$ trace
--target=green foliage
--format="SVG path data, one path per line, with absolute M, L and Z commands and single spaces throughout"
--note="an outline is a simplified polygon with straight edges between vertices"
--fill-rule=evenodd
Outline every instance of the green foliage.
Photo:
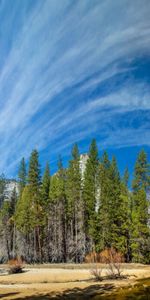
M 40 190 L 41 186 L 40 175 L 40 168 L 38 158 L 38 154 L 37 150 L 33 150 L 31 154 L 29 164 L 28 181 L 28 185 L 26 185 L 24 189 L 21 197 L 18 201 L 17 206 L 15 217 L 17 227 L 20 228 L 20 231 L 27 233 L 31 232 L 35 227 L 40 225 L 43 224 L 43 213 L 42 204 L 41 206 L 42 200 Z
M 29 165 L 28 180 L 28 184 L 32 187 L 32 191 L 36 193 L 37 191 L 38 193 L 40 185 L 41 181 L 40 170 L 39 160 L 39 156 L 37 150 L 33 150 L 30 157 Z
M 55 203 L 57 201 L 63 197 L 64 193 L 64 183 L 62 179 L 59 175 L 60 174 L 57 174 L 53 176 L 51 180 L 51 186 L 49 195 L 50 201 Z
M 99 231 L 97 243 L 97 249 L 101 251 L 102 250 L 113 247 L 122 253 L 128 258 L 130 254 L 129 243 L 130 215 L 130 200 L 127 188 L 121 181 L 116 160 L 113 156 L 111 163 L 106 152 L 104 152 L 103 156 L 100 163 L 100 188 L 101 186 L 100 201 L 99 214 L 98 218 L 99 222 Z
M 47 203 L 49 198 L 50 182 L 50 170 L 49 163 L 47 162 L 44 173 L 42 180 L 42 184 L 41 193 L 43 204 L 47 205 L 45 204 Z
M 148 226 L 148 221 L 149 217 L 148 212 L 148 203 L 146 191 L 149 190 L 150 185 L 149 170 L 149 165 L 147 161 L 146 153 L 145 153 L 143 149 L 139 154 L 135 165 L 135 169 L 133 182 L 132 211 L 132 227 L 131 244 L 133 261 L 138 262 L 147 262 L 148 256 L 147 257 L 148 249 L 149 247 L 150 249 L 150 239 L 149 241 L 150 233 L 150 229 Z
M 21 198 L 18 200 L 16 208 L 15 219 L 16 226 L 22 233 L 26 234 L 30 232 L 31 232 L 32 228 L 33 206 L 32 208 L 31 199 L 31 192 L 29 186 L 26 186 L 23 191 Z
M 33 150 L 30 157 L 28 174 L 26 174 L 26 168 L 24 158 L 20 164 L 18 177 L 19 179 L 19 198 L 14 188 L 9 200 L 5 198 L 5 179 L 3 175 L 0 178 L 1 205 L 0 210 L 0 239 L 5 246 L 4 248 L 8 258 L 15 254 L 15 251 L 20 251 L 20 245 L 24 245 L 26 253 L 32 261 L 38 261 L 65 262 L 67 261 L 82 262 L 87 253 L 94 251 L 98 252 L 107 249 L 113 249 L 124 256 L 127 262 L 135 262 L 150 263 L 150 226 L 149 228 L 150 217 L 148 213 L 149 202 L 147 198 L 150 187 L 150 172 L 149 165 L 146 154 L 143 149 L 139 154 L 135 166 L 134 176 L 132 184 L 132 191 L 128 189 L 129 183 L 129 173 L 127 167 L 121 179 L 115 157 L 110 160 L 106 151 L 99 160 L 97 145 L 94 139 L 90 146 L 85 172 L 81 173 L 79 147 L 75 144 L 72 150 L 72 155 L 67 169 L 63 168 L 61 156 L 58 162 L 58 170 L 54 175 L 50 176 L 50 168 L 47 162 L 43 176 L 41 181 L 39 159 L 37 150 Z
M 108 155 L 105 151 L 100 162 L 100 171 L 99 176 L 101 192 L 100 197 L 100 203 L 98 221 L 99 219 L 99 233 L 98 237 L 97 246 L 98 250 L 103 250 L 107 248 L 111 247 L 111 243 L 112 241 L 111 237 L 112 227 L 112 220 L 113 216 L 112 209 L 112 202 L 111 197 L 113 197 L 112 185 L 111 176 L 111 163 L 109 160 Z
M 73 215 L 74 211 L 75 203 L 80 200 L 81 194 L 81 176 L 79 162 L 80 156 L 79 158 L 79 153 L 77 145 L 75 144 L 72 150 L 72 160 L 70 160 L 69 165 L 69 167 L 67 171 L 66 193 L 67 199 L 67 213 L 68 217 L 71 217 Z
M 41 187 L 41 178 L 40 173 L 39 156 L 37 150 L 33 150 L 31 154 L 29 164 L 28 179 L 28 183 L 30 207 L 32 208 L 33 216 L 32 223 L 33 221 L 34 226 L 37 224 L 41 223 L 40 219 L 39 221 L 39 216 L 41 220 L 42 214 L 42 206 Z
M 128 168 L 126 168 L 124 173 L 123 180 L 122 181 L 126 189 L 128 187 L 129 179 L 129 173 Z
M 9 204 L 10 202 L 10 214 L 13 216 L 15 213 L 16 205 L 18 198 L 16 190 L 16 188 L 14 188 L 11 195 L 10 200 Z
M 90 235 L 93 239 L 94 238 L 95 234 L 95 224 L 97 199 L 98 191 L 99 187 L 98 180 L 98 169 L 99 165 L 98 150 L 95 139 L 93 139 L 90 146 L 89 153 L 89 157 L 87 161 L 83 184 L 83 195 L 85 210 L 85 228 L 87 236 L 87 239 Z
M 63 202 L 64 207 L 65 205 L 65 171 L 63 168 L 62 161 L 63 160 L 59 159 L 58 164 L 58 170 L 56 174 L 51 177 L 51 182 L 49 192 L 50 205 L 52 204 L 56 204 L 58 202 Z M 65 206 L 64 209 L 66 208 Z
M 19 196 L 21 197 L 23 190 L 26 185 L 27 181 L 27 177 L 26 168 L 25 160 L 23 157 L 20 163 L 18 174 L 19 190 Z
M 142 189 L 147 190 L 149 188 L 150 184 L 150 167 L 147 161 L 147 156 L 144 150 L 141 150 L 138 156 L 136 161 L 134 173 L 134 177 L 132 185 L 133 189 L 134 192 L 139 191 L 137 190 L 144 188 Z

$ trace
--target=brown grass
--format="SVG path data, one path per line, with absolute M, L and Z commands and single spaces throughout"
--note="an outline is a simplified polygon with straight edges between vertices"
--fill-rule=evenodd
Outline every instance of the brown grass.
M 18 274 L 9 275 L 0 273 L 0 298 L 6 300 L 20 299 L 33 300 L 52 299 L 52 296 L 58 296 L 54 299 L 91 299 L 92 295 L 100 295 L 107 294 L 111 293 L 114 288 L 123 287 L 129 285 L 134 285 L 135 281 L 139 278 L 147 278 L 150 274 L 150 266 L 146 266 L 130 264 L 128 265 L 124 265 L 124 274 L 130 276 L 126 279 L 120 280 L 105 280 L 102 282 L 93 282 L 93 276 L 89 273 L 90 265 L 88 265 L 88 269 L 81 269 L 81 265 L 76 265 L 76 269 L 75 269 L 69 265 L 69 269 L 63 268 L 62 269 L 62 265 L 57 266 L 57 268 L 48 268 L 48 265 L 44 268 L 39 268 L 36 266 L 35 268 L 27 267 L 24 269 L 24 273 Z M 103 277 L 107 272 L 107 267 L 103 266 Z

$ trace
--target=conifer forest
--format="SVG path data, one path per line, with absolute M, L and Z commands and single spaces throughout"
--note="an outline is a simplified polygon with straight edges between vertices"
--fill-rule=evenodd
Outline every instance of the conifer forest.
M 150 205 L 149 201 L 150 181 L 150 165 L 147 159 L 146 151 L 142 150 L 135 159 L 134 173 L 130 185 L 129 172 L 126 168 L 123 176 L 120 175 L 115 156 L 110 160 L 106 151 L 99 157 L 96 141 L 93 139 L 89 147 L 88 156 L 84 172 L 81 172 L 80 159 L 80 155 L 77 144 L 73 146 L 70 159 L 67 169 L 63 167 L 61 156 L 58 161 L 58 168 L 56 173 L 51 175 L 49 163 L 47 162 L 45 168 L 44 173 L 41 177 L 38 150 L 33 150 L 30 156 L 28 167 L 23 157 L 20 163 L 17 182 L 19 187 L 19 193 L 14 190 L 9 201 L 5 199 L 4 189 L 5 185 L 5 178 L 1 175 L 0 182 L 1 197 L 0 218 L 0 261 L 4 262 L 12 258 L 19 256 L 29 263 L 37 262 L 42 263 L 48 262 L 57 263 L 73 262 L 78 263 L 84 262 L 87 255 L 92 252 L 99 253 L 106 249 L 113 248 L 122 253 L 126 262 L 150 263 L 150 220 L 149 209 Z

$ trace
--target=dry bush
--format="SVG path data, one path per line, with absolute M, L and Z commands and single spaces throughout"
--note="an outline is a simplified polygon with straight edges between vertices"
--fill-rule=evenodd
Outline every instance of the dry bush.
M 114 249 L 115 248 L 109 248 L 111 249 L 106 249 L 100 253 L 100 258 L 102 263 L 106 263 L 108 266 L 108 276 L 111 278 L 121 278 L 122 276 L 122 270 L 123 272 L 122 265 L 123 261 L 124 263 L 124 258 L 122 254 Z
M 88 253 L 85 257 L 85 262 L 88 263 L 95 263 L 100 262 L 99 255 L 99 253 L 97 253 L 94 251 L 90 253 Z
M 97 280 L 95 281 L 102 281 L 103 280 L 102 273 L 102 267 L 98 267 L 97 264 L 93 264 L 92 268 L 90 270 L 91 275 L 95 277 L 94 278 Z
M 23 261 L 19 258 L 15 258 L 17 259 L 12 259 L 8 261 L 8 273 L 11 274 L 22 273 L 23 271 Z

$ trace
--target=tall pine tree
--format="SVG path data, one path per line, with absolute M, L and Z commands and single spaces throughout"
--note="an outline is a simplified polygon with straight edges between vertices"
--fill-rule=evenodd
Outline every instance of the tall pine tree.
M 80 161 L 80 157 L 79 153 L 78 146 L 75 144 L 72 150 L 72 158 L 69 163 L 69 167 L 67 171 L 66 193 L 67 199 L 67 259 L 70 261 L 80 262 L 83 261 L 84 256 L 85 252 L 84 225 L 83 203 L 81 191 L 81 178 Z
M 24 157 L 23 157 L 20 163 L 18 174 L 19 190 L 19 197 L 21 197 L 24 187 L 26 186 L 27 180 L 26 166 Z
M 37 150 L 33 150 L 30 157 L 29 163 L 28 180 L 28 184 L 31 197 L 30 198 L 30 203 L 33 217 L 32 220 L 33 231 L 34 239 L 34 259 L 37 260 L 41 261 L 42 259 L 42 244 L 41 227 L 43 226 L 44 218 L 44 211 L 42 207 L 41 188 L 41 180 L 40 171 L 39 156 Z
M 132 242 L 131 244 L 133 261 L 138 262 L 149 262 L 150 260 L 150 230 L 148 226 L 148 206 L 147 193 L 150 187 L 149 166 L 148 162 L 147 161 L 147 156 L 144 150 L 143 150 L 139 153 L 135 166 L 134 177 L 132 186 L 133 188 L 133 193 L 132 202 L 133 200 L 132 208 L 133 206 L 132 213 Z
M 110 187 L 111 183 L 110 172 L 111 164 L 106 151 L 105 151 L 100 161 L 100 170 L 99 174 L 100 186 L 100 205 L 98 213 L 98 222 L 97 226 L 98 228 L 97 232 L 98 232 L 97 236 L 96 247 L 97 251 L 101 251 L 105 249 L 106 248 L 110 248 L 111 246 L 111 229 L 110 231 L 111 225 L 111 202 L 110 195 L 111 197 Z
M 47 162 L 44 173 L 42 180 L 42 186 L 41 191 L 43 204 L 47 204 L 49 198 L 50 182 L 50 170 L 49 163 Z
M 89 157 L 87 161 L 86 166 L 84 177 L 83 186 L 84 212 L 85 210 L 85 225 L 86 239 L 86 243 L 87 247 L 86 252 L 90 252 L 94 246 L 95 230 L 95 224 L 97 215 L 96 212 L 98 208 L 99 204 L 98 198 L 99 194 L 99 188 L 98 175 L 99 165 L 98 150 L 97 146 L 96 141 L 97 140 L 93 139 L 90 146 L 89 153 L 88 152 Z
M 97 236 L 97 250 L 103 250 L 107 248 L 114 248 L 126 255 L 128 250 L 127 247 L 127 240 L 128 236 L 126 231 L 128 224 L 128 197 L 122 194 L 122 188 L 121 181 L 117 164 L 116 160 L 113 156 L 111 163 L 106 152 L 104 152 L 103 156 L 100 162 L 100 203 L 98 220 L 99 232 Z

